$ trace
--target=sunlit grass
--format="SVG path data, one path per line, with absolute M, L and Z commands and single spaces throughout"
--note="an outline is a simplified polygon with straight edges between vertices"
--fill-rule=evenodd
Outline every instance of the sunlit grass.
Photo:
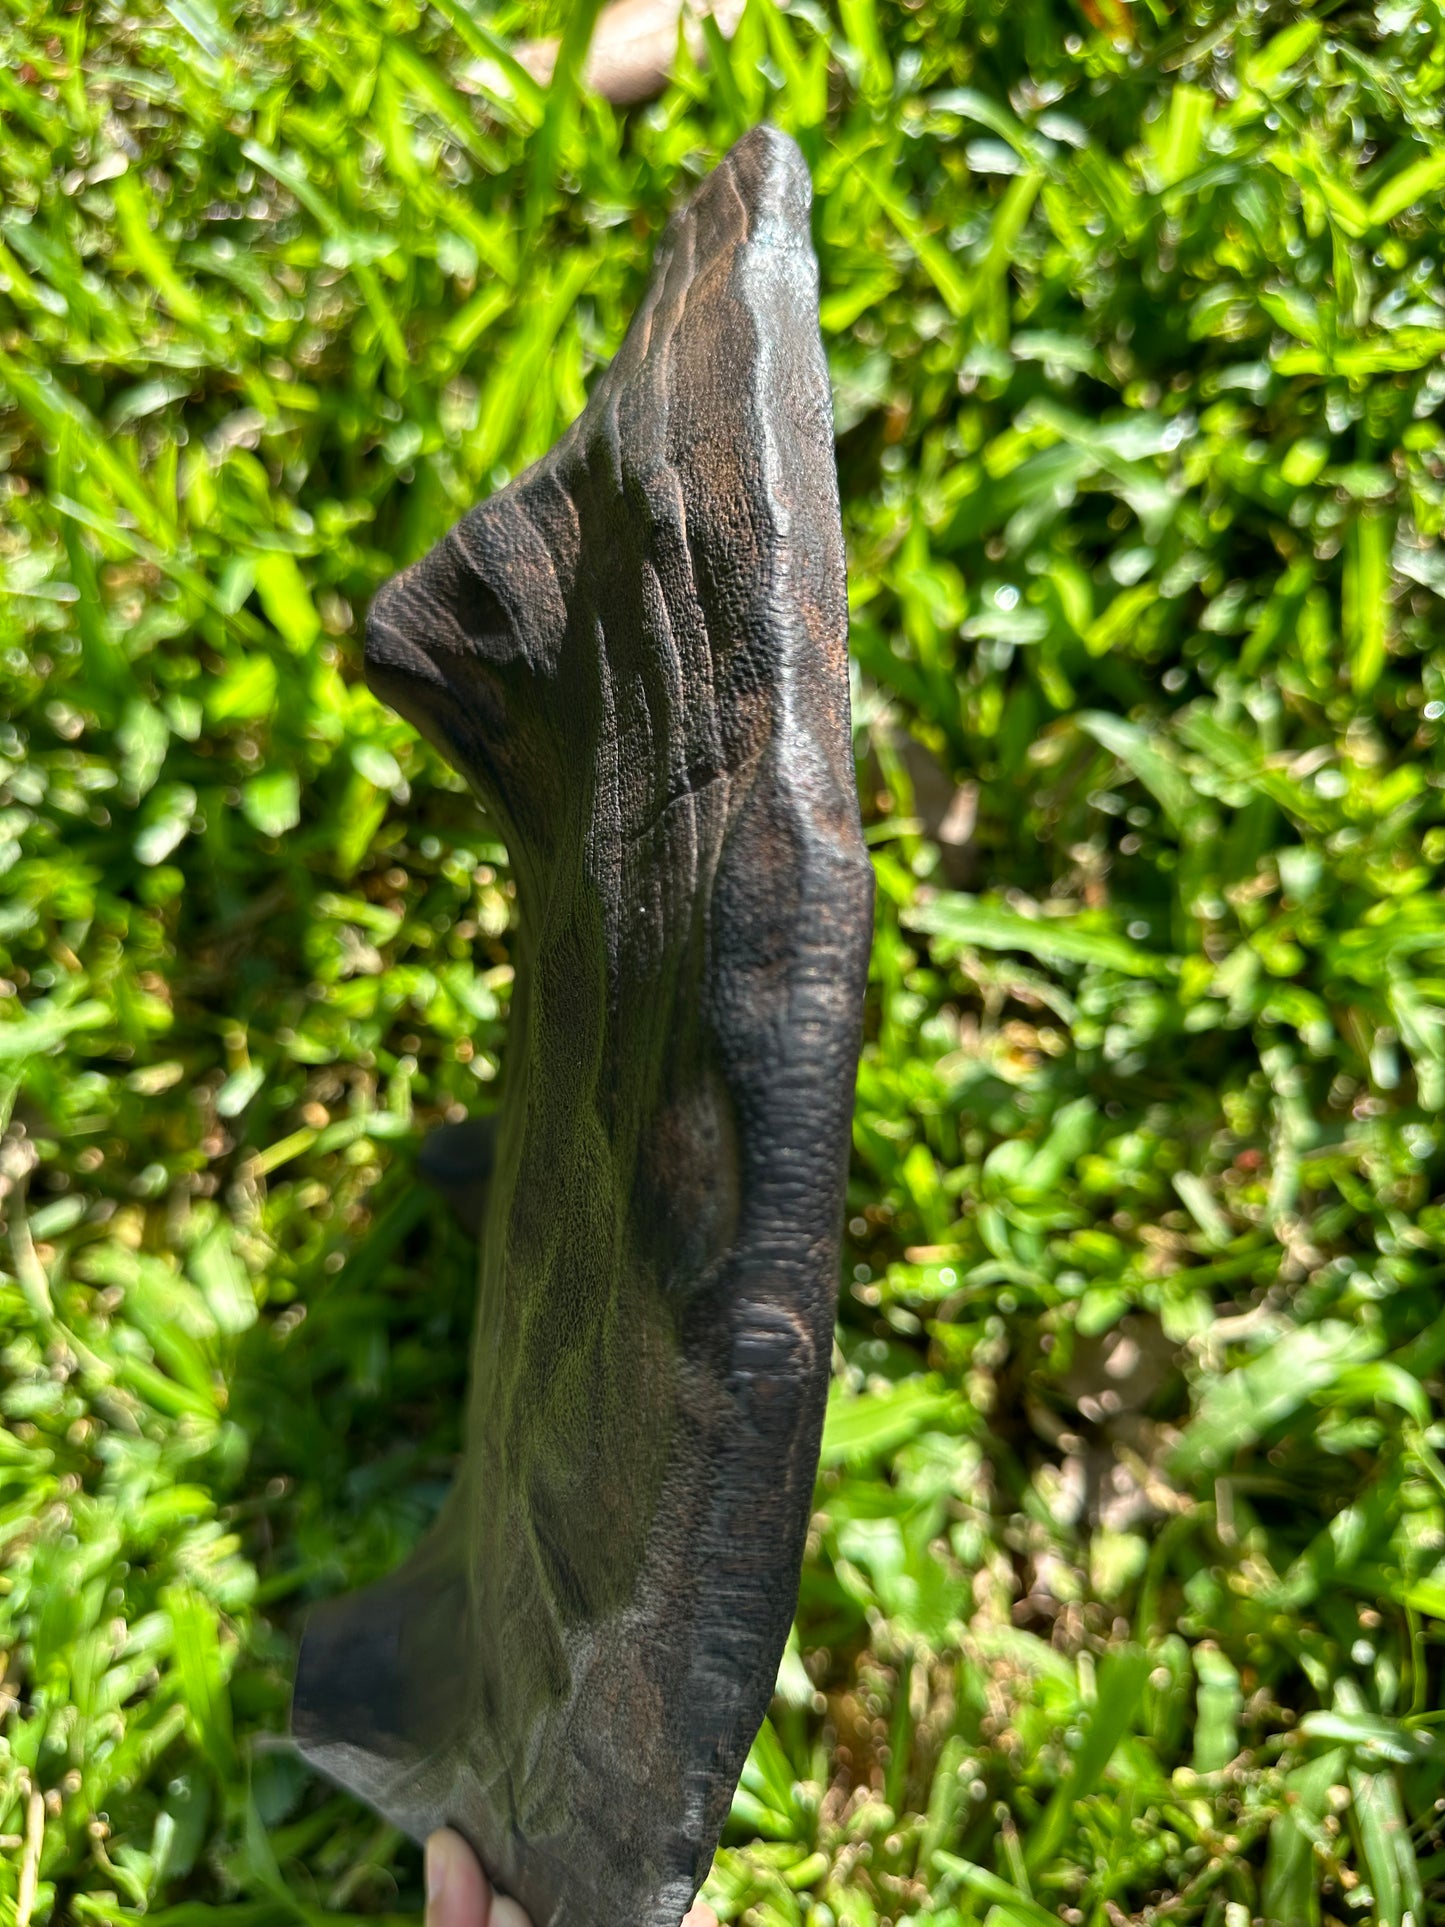
M 1439 1687 L 1445 1584 L 1443 1099 L 1445 1095 L 1445 721 L 1441 22 L 1434 4 L 1331 13 L 1095 4 L 750 5 L 734 41 L 624 116 L 576 87 L 581 35 L 543 91 L 508 52 L 563 14 L 402 4 L 36 6 L 12 0 L 0 32 L 0 656 L 3 1260 L 0 1467 L 0 1919 L 248 1927 L 419 1910 L 414 1850 L 305 1772 L 279 1736 L 305 1606 L 394 1565 L 437 1509 L 454 1461 L 471 1301 L 470 1250 L 414 1181 L 421 1133 L 495 1101 L 511 980 L 508 858 L 458 782 L 358 681 L 359 624 L 375 585 L 554 440 L 619 342 L 667 212 L 742 129 L 768 114 L 797 137 L 811 165 L 849 547 L 859 782 L 881 890 L 832 1399 L 795 1639 L 710 1882 L 714 1905 L 757 1926 L 1403 1923 L 1445 1911 Z

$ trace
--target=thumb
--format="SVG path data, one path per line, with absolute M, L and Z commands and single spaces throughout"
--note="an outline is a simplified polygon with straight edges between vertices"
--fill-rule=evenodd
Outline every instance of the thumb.
M 432 1834 L 426 1842 L 425 1855 L 426 1902 L 425 1927 L 489 1927 L 492 1905 L 492 1892 L 477 1858 L 461 1835 L 445 1828 Z
M 516 1899 L 495 1895 L 480 1863 L 467 1841 L 453 1829 L 440 1829 L 428 1838 L 425 1852 L 426 1900 L 425 1927 L 532 1927 L 527 1915 Z

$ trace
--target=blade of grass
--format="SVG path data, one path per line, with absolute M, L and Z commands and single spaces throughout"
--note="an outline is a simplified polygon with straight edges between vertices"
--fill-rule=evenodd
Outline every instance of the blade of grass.
M 575 118 L 582 73 L 602 0 L 572 0 L 559 45 L 551 83 L 547 90 L 540 123 L 532 137 L 523 223 L 524 235 L 522 258 L 527 259 L 554 187 L 560 162 Z
M 1117 1748 L 1134 1723 L 1152 1665 L 1149 1655 L 1141 1650 L 1117 1650 L 1108 1654 L 1099 1670 L 1096 1701 L 1089 1714 L 1068 1774 L 1055 1790 L 1040 1820 L 1031 1828 L 1025 1846 L 1025 1860 L 1030 1873 L 1036 1875 L 1055 1858 L 1069 1828 L 1075 1803 L 1091 1794 L 1100 1783 Z

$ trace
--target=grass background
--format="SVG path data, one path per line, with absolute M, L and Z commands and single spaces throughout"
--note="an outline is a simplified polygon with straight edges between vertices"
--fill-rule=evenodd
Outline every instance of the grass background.
M 551 443 L 620 339 L 667 211 L 743 129 L 769 114 L 809 156 L 849 547 L 859 781 L 880 887 L 834 1387 L 796 1631 L 707 1892 L 749 1927 L 1435 1922 L 1445 1916 L 1445 1429 L 1445 1153 L 1445 759 L 1443 27 L 1437 2 L 1078 0 L 751 0 L 730 48 L 715 34 L 659 102 L 621 115 L 578 85 L 592 8 L 578 7 L 547 91 L 507 51 L 544 18 L 519 6 L 412 0 L 6 0 L 0 11 L 0 772 L 0 1179 L 6 1228 L 0 1292 L 0 1920 L 250 1927 L 415 1915 L 415 1850 L 305 1772 L 281 1739 L 298 1624 L 308 1602 L 387 1570 L 435 1513 L 453 1461 L 472 1295 L 469 1250 L 413 1178 L 424 1129 L 494 1103 L 510 987 L 508 859 L 454 776 L 359 683 L 359 624 L 375 585 Z

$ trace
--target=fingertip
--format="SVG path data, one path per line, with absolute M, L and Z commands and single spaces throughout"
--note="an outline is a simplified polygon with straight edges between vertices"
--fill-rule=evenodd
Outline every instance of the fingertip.
M 702 1902 L 696 1902 L 684 1918 L 681 1927 L 719 1927 L 718 1916 L 710 1906 Z
M 519 1902 L 509 1896 L 497 1895 L 492 1900 L 489 1927 L 532 1927 L 529 1917 Z
M 424 1927 L 493 1927 L 497 1917 L 490 1886 L 475 1854 L 463 1837 L 452 1829 L 439 1829 L 427 1839 L 425 1849 L 426 1906 Z

